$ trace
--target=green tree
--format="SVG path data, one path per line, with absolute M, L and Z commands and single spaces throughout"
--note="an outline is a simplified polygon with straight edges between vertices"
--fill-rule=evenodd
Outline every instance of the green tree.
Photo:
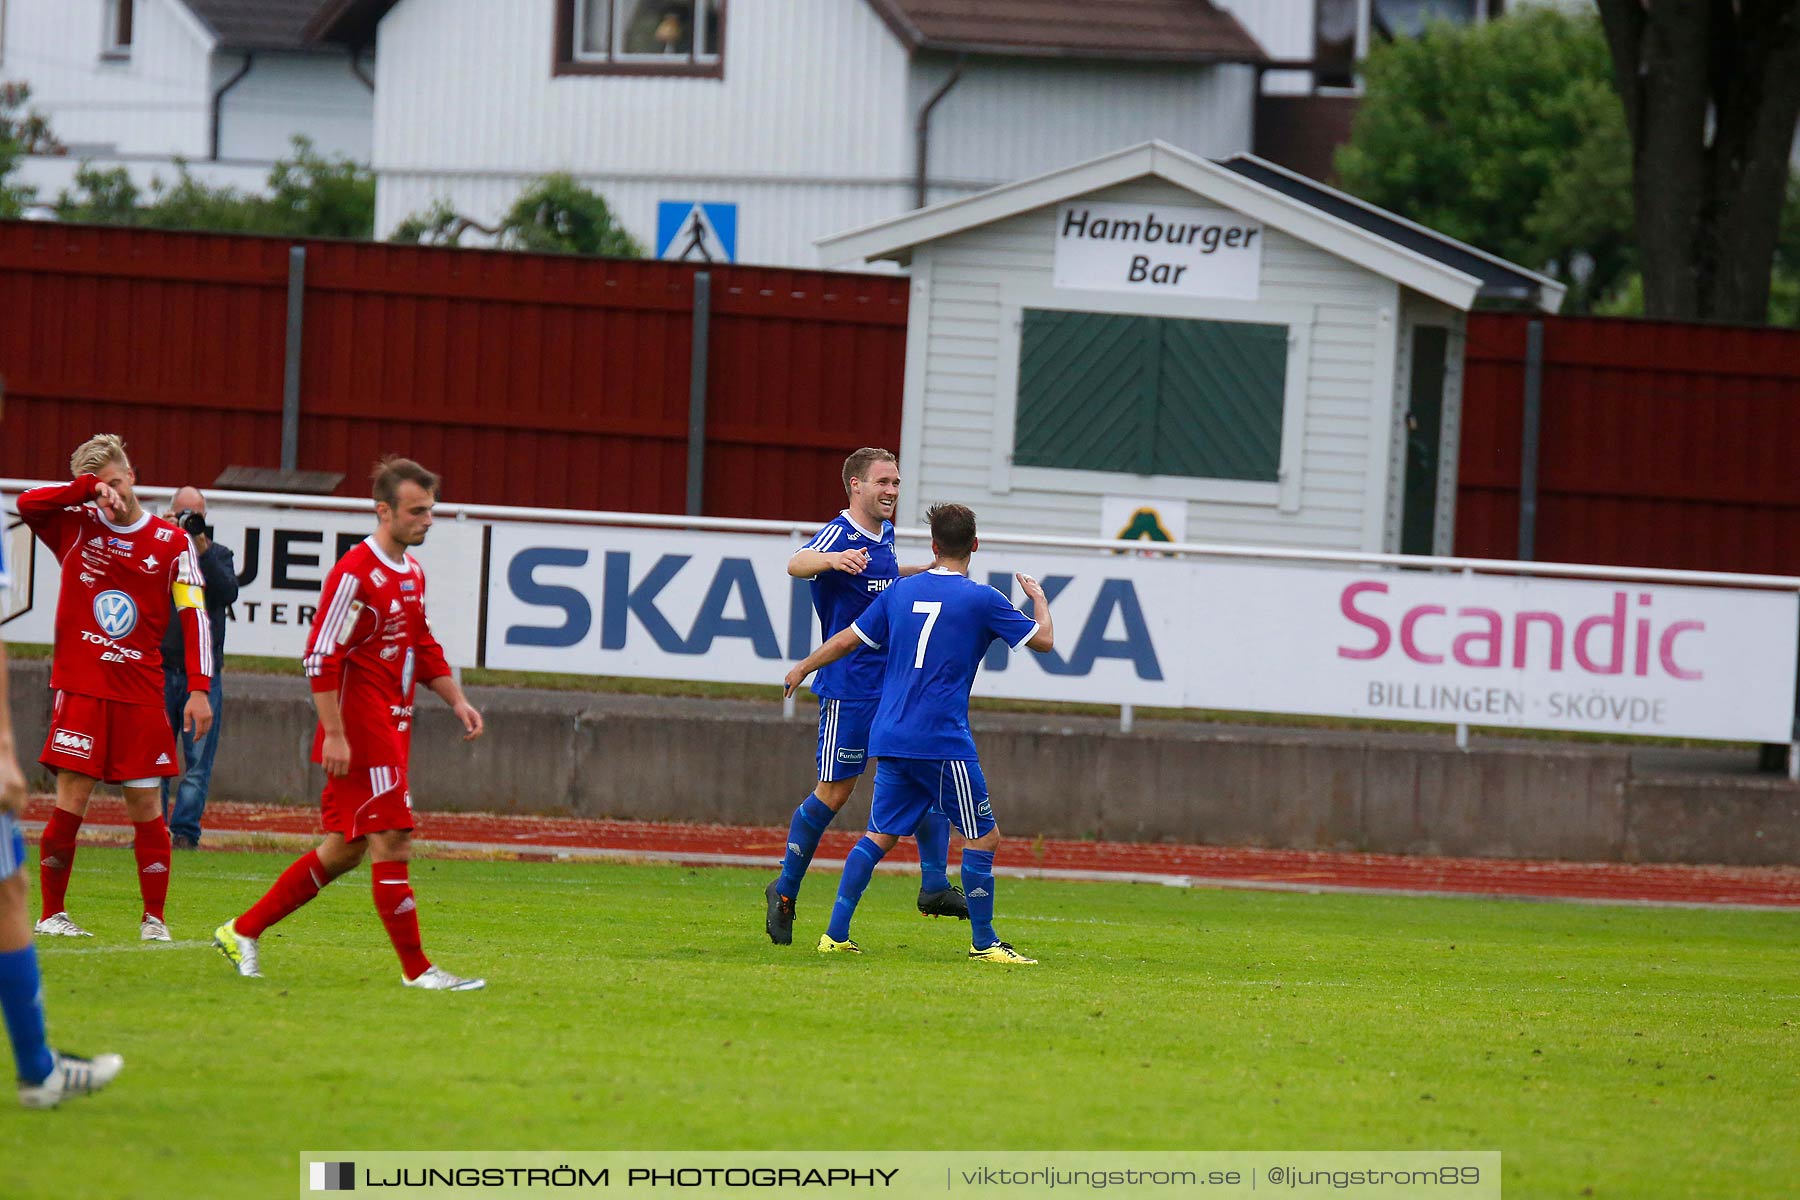
M 272 231 L 299 236 L 371 239 L 374 231 L 376 184 L 372 169 L 342 156 L 328 159 L 317 153 L 309 139 L 296 137 L 293 156 L 275 163 L 268 181 L 269 193 L 262 206 L 266 221 L 281 227 Z
M 1337 152 L 1336 167 L 1344 188 L 1363 199 L 1514 262 L 1553 275 L 1570 287 L 1564 309 L 1583 313 L 1621 284 L 1635 264 L 1630 198 L 1630 145 L 1610 81 L 1610 59 L 1602 28 L 1594 17 L 1538 7 L 1470 28 L 1434 22 L 1420 36 L 1376 45 L 1364 66 L 1365 92 L 1349 142 Z
M 1800 174 L 1790 174 L 1774 255 L 1769 312 L 1769 323 L 1800 327 Z
M 632 258 L 643 257 L 646 249 L 621 226 L 604 198 L 564 173 L 542 177 L 522 192 L 497 226 L 487 226 L 459 214 L 440 198 L 422 213 L 415 213 L 400 222 L 389 237 L 394 242 L 456 246 L 471 229 L 487 235 L 503 248 L 534 252 Z
M 502 221 L 502 239 L 510 248 L 543 253 L 560 253 L 632 258 L 644 256 L 644 248 L 618 223 L 605 199 L 565 174 L 552 174 L 544 177 L 521 194 Z
M 46 118 L 40 112 L 28 108 L 30 89 L 25 83 L 0 83 L 0 218 L 18 218 L 35 199 L 35 189 L 21 184 L 12 184 L 7 181 L 27 154 L 59 154 L 63 149 L 51 132 Z
M 1793 0 L 1597 0 L 1611 52 L 1613 85 L 1621 103 L 1631 148 L 1635 225 L 1642 256 L 1646 311 L 1653 317 L 1758 322 L 1767 316 L 1785 202 L 1791 199 L 1790 158 L 1800 113 L 1800 4 Z
M 178 159 L 172 185 L 154 176 L 146 195 L 123 168 L 101 169 L 85 163 L 77 172 L 73 189 L 61 192 L 53 208 L 59 220 L 156 228 L 267 234 L 295 237 L 369 238 L 373 235 L 375 182 L 371 170 L 342 157 L 327 159 L 317 153 L 309 139 L 295 137 L 291 156 L 275 162 L 267 181 L 267 195 L 248 194 L 228 186 L 212 186 L 195 177 L 188 165 Z
M 425 212 L 414 213 L 401 220 L 390 234 L 389 241 L 396 243 L 455 247 L 460 246 L 462 237 L 472 229 L 493 236 L 498 236 L 499 229 L 482 225 L 457 213 L 447 202 L 440 198 L 434 201 Z

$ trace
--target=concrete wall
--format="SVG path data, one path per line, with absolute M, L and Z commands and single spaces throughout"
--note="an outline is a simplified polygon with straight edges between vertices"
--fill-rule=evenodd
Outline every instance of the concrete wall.
M 1105 719 L 979 713 L 974 724 L 1001 825 L 1008 835 L 1519 858 L 1774 865 L 1800 863 L 1800 787 L 1751 773 L 1751 752 L 1640 750 L 1573 743 L 1496 742 L 1461 752 L 1442 736 L 1226 728 L 1179 722 L 1144 722 L 1129 736 Z M 425 697 L 415 743 L 413 793 L 421 810 L 529 812 L 619 818 L 763 825 L 781 824 L 812 783 L 813 722 L 807 704 L 788 722 L 777 704 L 475 688 L 490 731 L 479 744 L 463 746 L 447 709 Z M 213 795 L 235 800 L 312 805 L 322 778 L 307 761 L 313 725 L 310 699 L 298 678 L 226 676 L 225 725 Z M 12 704 L 22 758 L 33 758 L 45 735 L 47 664 L 13 663 Z M 860 826 L 867 814 L 867 786 L 852 801 L 846 817 Z

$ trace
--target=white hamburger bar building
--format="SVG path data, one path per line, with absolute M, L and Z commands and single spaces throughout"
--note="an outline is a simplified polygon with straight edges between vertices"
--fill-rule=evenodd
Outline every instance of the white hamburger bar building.
M 1149 511 L 1173 540 L 1375 552 L 1450 553 L 1453 525 L 1465 313 L 1482 299 L 1557 310 L 1563 286 L 1248 155 L 1213 162 L 1155 141 L 1051 173 L 820 240 L 825 266 L 897 261 L 913 276 L 903 420 L 904 523 L 915 523 L 931 501 L 967 501 L 988 528 L 1072 536 L 1115 536 Z

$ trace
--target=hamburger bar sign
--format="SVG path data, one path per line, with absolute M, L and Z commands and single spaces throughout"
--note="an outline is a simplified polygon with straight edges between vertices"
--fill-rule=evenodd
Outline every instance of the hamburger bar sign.
M 1059 206 L 1056 219 L 1054 282 L 1057 288 L 1129 292 L 1137 294 L 1245 300 L 1258 299 L 1264 232 L 1261 224 L 1225 209 L 1076 201 Z

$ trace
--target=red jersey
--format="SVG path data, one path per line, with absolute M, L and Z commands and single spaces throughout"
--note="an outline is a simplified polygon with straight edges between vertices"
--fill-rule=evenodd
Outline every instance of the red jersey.
M 98 478 L 88 473 L 67 484 L 34 488 L 18 496 L 18 514 L 59 560 L 61 567 L 51 685 L 57 690 L 130 703 L 163 706 L 162 641 L 170 619 L 171 597 L 183 623 L 190 691 L 207 691 L 216 668 L 198 558 L 188 534 L 170 521 L 145 513 L 129 527 L 116 524 L 89 502 L 96 496 Z
M 399 563 L 385 557 L 371 537 L 347 552 L 326 577 L 303 664 L 314 693 L 336 690 L 353 767 L 406 767 L 409 757 L 415 686 L 451 673 L 441 647 L 430 630 L 425 611 L 425 581 L 422 569 L 410 554 Z M 315 733 L 312 761 L 320 761 L 325 732 L 321 724 Z

